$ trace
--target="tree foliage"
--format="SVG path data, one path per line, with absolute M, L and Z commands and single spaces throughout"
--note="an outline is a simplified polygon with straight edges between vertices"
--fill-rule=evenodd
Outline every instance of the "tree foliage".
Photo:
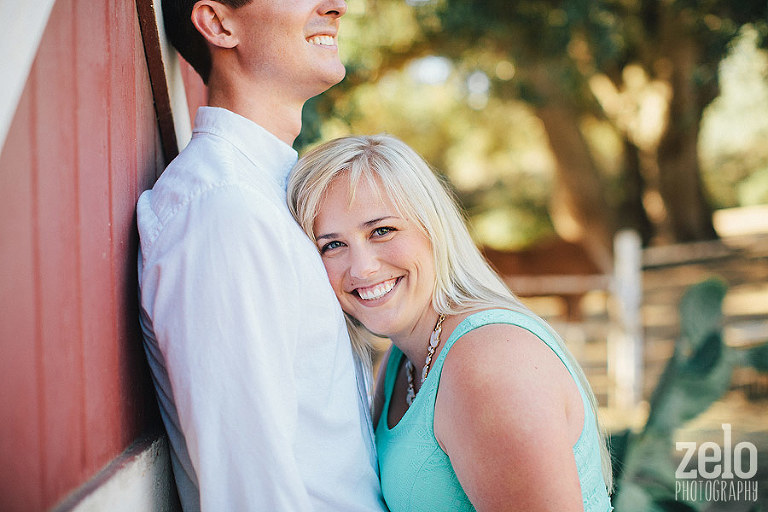
M 562 237 L 583 242 L 595 255 L 595 260 L 609 266 L 612 235 L 620 227 L 635 227 L 648 243 L 653 237 L 674 241 L 714 238 L 710 204 L 702 177 L 698 144 L 703 113 L 719 94 L 718 67 L 743 26 L 752 27 L 758 46 L 765 44 L 767 6 L 764 1 L 688 0 L 431 0 L 350 0 L 342 41 L 348 74 L 344 82 L 315 101 L 306 112 L 314 131 L 304 131 L 302 143 L 350 132 L 390 131 L 415 147 L 435 166 L 449 175 L 478 227 L 506 221 L 508 232 L 526 224 L 529 239 L 549 230 L 549 218 Z M 520 240 L 495 230 L 507 245 L 520 244 Z M 533 223 L 527 221 L 546 209 L 550 216 Z

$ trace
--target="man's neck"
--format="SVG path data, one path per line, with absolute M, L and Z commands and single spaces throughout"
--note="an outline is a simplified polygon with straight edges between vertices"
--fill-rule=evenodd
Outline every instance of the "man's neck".
M 270 90 L 267 94 L 262 90 L 249 90 L 247 93 L 239 89 L 211 81 L 209 85 L 209 91 L 208 105 L 227 109 L 256 123 L 290 146 L 299 134 L 301 127 L 301 119 L 303 102 L 297 101 L 289 101 L 276 90 Z

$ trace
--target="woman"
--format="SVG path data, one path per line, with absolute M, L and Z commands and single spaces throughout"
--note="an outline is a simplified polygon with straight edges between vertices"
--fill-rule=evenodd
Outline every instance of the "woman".
M 370 353 L 371 334 L 389 338 L 393 344 L 378 378 L 374 408 L 374 421 L 383 494 L 390 510 L 459 511 L 465 510 L 576 511 L 611 511 L 607 489 L 611 488 L 610 459 L 596 420 L 595 400 L 581 369 L 551 327 L 521 304 L 491 269 L 474 244 L 456 204 L 426 163 L 410 147 L 390 136 L 338 138 L 307 153 L 298 163 L 289 181 L 288 200 L 294 216 L 319 249 L 331 283 L 346 316 L 354 346 L 362 356 Z

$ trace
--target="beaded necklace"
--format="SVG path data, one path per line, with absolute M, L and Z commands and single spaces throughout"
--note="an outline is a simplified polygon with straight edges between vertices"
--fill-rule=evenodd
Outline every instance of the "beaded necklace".
M 427 354 L 421 377 L 421 385 L 426 380 L 435 351 L 440 342 L 440 336 L 442 327 L 442 323 L 445 318 L 445 314 L 440 314 L 434 329 L 430 336 Z M 406 361 L 406 368 L 408 384 L 408 388 L 406 397 L 406 401 L 409 407 L 415 398 L 416 394 L 414 383 L 414 366 L 408 358 Z

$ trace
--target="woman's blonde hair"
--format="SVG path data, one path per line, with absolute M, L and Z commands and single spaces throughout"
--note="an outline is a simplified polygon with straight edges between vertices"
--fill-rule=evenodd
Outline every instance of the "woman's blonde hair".
M 583 371 L 554 329 L 523 305 L 491 267 L 475 245 L 460 209 L 448 188 L 416 152 L 397 138 L 383 134 L 370 136 L 353 136 L 336 139 L 308 151 L 298 162 L 289 179 L 288 188 L 288 203 L 292 214 L 310 238 L 315 241 L 313 226 L 325 193 L 332 181 L 341 175 L 349 177 L 351 195 L 360 179 L 378 183 L 403 216 L 415 222 L 431 242 L 436 276 L 433 294 L 433 306 L 436 312 L 451 315 L 499 307 L 521 312 L 539 319 L 552 335 L 568 359 L 590 403 L 594 417 L 597 422 L 597 402 Z M 345 314 L 354 350 L 365 360 L 370 361 L 373 335 L 355 318 Z M 600 444 L 604 479 L 609 490 L 612 486 L 610 458 L 602 429 L 597 428 L 603 437 Z

